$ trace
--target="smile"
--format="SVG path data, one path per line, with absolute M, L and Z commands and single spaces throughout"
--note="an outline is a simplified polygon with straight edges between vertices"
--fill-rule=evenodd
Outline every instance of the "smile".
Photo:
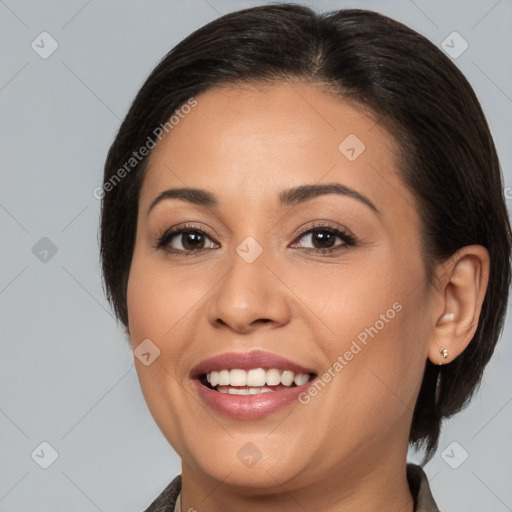
M 255 368 L 249 370 L 237 369 L 214 371 L 209 372 L 201 377 L 201 382 L 208 387 L 222 393 L 242 395 L 250 395 L 271 392 L 303 385 L 312 378 L 312 374 L 300 373 L 296 374 L 289 370 L 285 370 L 274 368 L 266 370 L 263 368 Z
M 248 353 L 230 353 L 208 359 L 196 366 L 190 373 L 192 383 L 203 402 L 217 413 L 240 419 L 254 419 L 271 414 L 294 402 L 298 402 L 298 395 L 306 389 L 317 375 L 314 371 L 281 357 L 262 351 L 253 351 Z

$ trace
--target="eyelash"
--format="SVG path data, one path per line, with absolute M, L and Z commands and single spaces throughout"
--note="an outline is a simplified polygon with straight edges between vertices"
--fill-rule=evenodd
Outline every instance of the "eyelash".
M 325 224 L 316 224 L 312 226 L 309 226 L 298 234 L 293 243 L 297 240 L 308 234 L 318 231 L 323 231 L 334 235 L 342 240 L 344 244 L 329 248 L 318 249 L 314 248 L 302 248 L 306 253 L 329 254 L 341 250 L 345 250 L 349 247 L 356 245 L 356 240 L 354 236 L 340 228 Z M 211 240 L 214 244 L 218 244 L 212 236 L 206 231 L 191 224 L 187 224 L 176 228 L 172 228 L 159 237 L 155 246 L 156 249 L 164 250 L 171 255 L 182 256 L 187 256 L 200 253 L 211 249 L 184 250 L 170 249 L 166 247 L 172 240 L 175 236 L 192 232 L 205 236 Z

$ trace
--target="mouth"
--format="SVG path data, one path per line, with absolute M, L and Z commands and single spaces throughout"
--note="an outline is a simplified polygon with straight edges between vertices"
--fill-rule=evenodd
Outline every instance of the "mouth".
M 293 388 L 304 385 L 317 376 L 314 372 L 306 373 L 296 373 L 292 371 L 278 368 L 254 368 L 247 370 L 239 368 L 223 369 L 219 371 L 212 371 L 199 375 L 198 378 L 202 385 L 214 391 L 226 394 L 239 395 L 255 395 L 283 390 Z
M 263 351 L 256 350 L 248 353 L 228 353 L 205 360 L 191 370 L 190 378 L 198 394 L 205 404 L 218 413 L 239 419 L 256 419 L 275 412 L 292 403 L 298 403 L 298 398 L 317 376 L 317 372 L 282 357 Z

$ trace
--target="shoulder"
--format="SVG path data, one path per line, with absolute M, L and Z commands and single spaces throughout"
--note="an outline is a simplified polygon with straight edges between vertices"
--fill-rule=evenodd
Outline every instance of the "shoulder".
M 161 493 L 151 504 L 144 512 L 173 512 L 176 502 L 176 500 L 181 490 L 181 475 L 177 475 L 170 483 Z
M 409 463 L 408 463 L 406 468 L 407 470 L 407 477 L 410 489 L 414 499 L 414 512 L 440 512 L 436 504 L 432 495 L 427 477 L 421 466 Z

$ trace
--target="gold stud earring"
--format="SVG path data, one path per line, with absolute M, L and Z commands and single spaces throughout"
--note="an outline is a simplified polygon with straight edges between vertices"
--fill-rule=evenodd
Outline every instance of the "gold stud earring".
M 440 353 L 443 357 L 445 360 L 448 356 L 448 350 L 444 348 L 441 348 L 440 351 Z M 441 362 L 438 364 L 440 365 L 443 363 Z

